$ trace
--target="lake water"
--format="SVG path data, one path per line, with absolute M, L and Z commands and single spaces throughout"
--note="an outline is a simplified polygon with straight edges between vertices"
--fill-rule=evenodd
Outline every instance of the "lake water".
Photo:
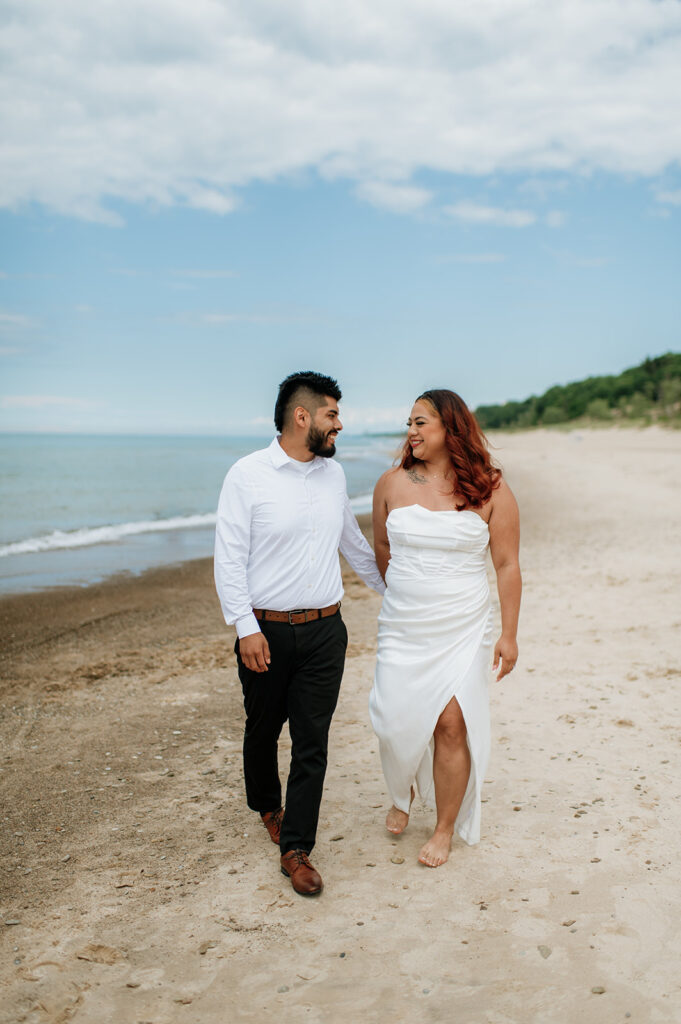
M 224 437 L 132 437 L 128 436 L 34 435 L 0 435 L 0 593 L 25 592 L 63 584 L 88 584 L 118 572 L 138 573 L 148 568 L 212 555 L 216 503 L 226 471 L 238 458 L 269 443 L 270 438 Z M 337 444 L 337 459 L 344 468 L 353 509 L 358 513 L 369 511 L 374 481 L 392 462 L 400 440 L 392 437 L 342 435 Z

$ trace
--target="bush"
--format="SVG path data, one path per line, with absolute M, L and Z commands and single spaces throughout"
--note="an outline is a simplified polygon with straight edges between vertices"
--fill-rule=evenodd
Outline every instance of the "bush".
M 626 409 L 626 415 L 635 419 L 642 419 L 648 416 L 651 406 L 651 401 L 643 394 L 639 393 L 633 395 Z
M 675 411 L 675 407 L 681 399 L 681 380 L 677 379 L 664 380 L 660 382 L 660 401 L 665 415 L 673 415 Z
M 586 413 L 591 418 L 599 420 L 605 420 L 610 419 L 612 415 L 610 407 L 606 399 L 601 398 L 597 398 L 592 400 L 587 404 Z
M 524 429 L 535 426 L 537 423 L 537 417 L 535 409 L 526 409 L 517 416 L 515 425 L 520 428 Z
M 567 420 L 567 414 L 560 406 L 550 405 L 545 408 L 541 418 L 543 424 L 548 425 L 562 423 Z

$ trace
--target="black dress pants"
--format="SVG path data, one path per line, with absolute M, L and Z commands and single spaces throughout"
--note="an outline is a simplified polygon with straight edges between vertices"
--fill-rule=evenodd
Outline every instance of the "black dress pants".
M 288 720 L 291 739 L 291 758 L 280 844 L 281 854 L 298 848 L 309 853 L 314 846 L 327 762 L 328 732 L 338 698 L 347 644 L 347 630 L 339 613 L 301 625 L 263 621 L 259 624 L 270 646 L 271 662 L 267 672 L 252 672 L 243 663 L 236 643 L 238 669 L 243 691 L 246 720 L 243 751 L 247 802 L 250 809 L 263 813 L 279 808 L 283 802 L 277 762 L 277 744 L 284 723 Z

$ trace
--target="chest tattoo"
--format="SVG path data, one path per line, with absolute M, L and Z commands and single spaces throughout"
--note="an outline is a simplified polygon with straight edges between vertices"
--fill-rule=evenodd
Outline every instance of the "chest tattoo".
M 417 469 L 412 467 L 406 471 L 407 475 L 413 483 L 421 484 L 425 484 L 428 482 L 426 477 L 419 473 Z

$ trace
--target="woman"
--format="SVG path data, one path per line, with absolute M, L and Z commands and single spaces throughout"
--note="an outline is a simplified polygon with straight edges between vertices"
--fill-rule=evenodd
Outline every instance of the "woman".
M 421 394 L 412 409 L 400 465 L 383 474 L 374 491 L 374 535 L 377 564 L 388 585 L 379 619 L 377 667 L 370 702 L 371 721 L 378 737 L 383 770 L 393 803 L 385 825 L 395 835 L 405 830 L 416 784 L 424 802 L 437 810 L 436 830 L 420 851 L 419 862 L 434 868 L 446 862 L 454 829 L 470 845 L 480 839 L 480 796 L 489 754 L 489 707 L 487 691 L 492 630 L 490 601 L 485 564 L 488 545 L 496 574 L 501 611 L 501 635 L 494 648 L 493 666 L 499 680 L 514 668 L 518 655 L 516 637 L 522 581 L 518 560 L 519 530 L 517 504 L 499 469 L 492 465 L 484 435 L 462 399 L 450 390 L 438 389 Z

